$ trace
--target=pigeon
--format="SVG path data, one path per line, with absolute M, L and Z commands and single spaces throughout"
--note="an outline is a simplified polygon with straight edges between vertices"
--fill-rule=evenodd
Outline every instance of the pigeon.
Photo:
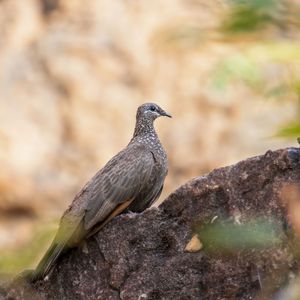
M 97 232 L 114 217 L 122 213 L 129 212 L 139 213 L 150 207 L 161 194 L 168 169 L 167 155 L 159 139 L 154 127 L 154 120 L 161 116 L 172 117 L 155 103 L 146 103 L 137 108 L 135 131 L 132 138 L 127 146 L 115 156 L 101 169 L 93 176 L 76 196 L 61 218 L 59 228 L 52 243 L 46 253 L 30 276 L 30 281 L 33 282 L 44 279 L 53 267 L 59 256 L 67 250 L 76 247 L 83 241 Z

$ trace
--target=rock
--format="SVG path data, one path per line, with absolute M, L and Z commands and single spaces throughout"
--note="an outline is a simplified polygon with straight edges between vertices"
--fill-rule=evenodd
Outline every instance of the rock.
M 125 214 L 115 218 L 100 232 L 87 241 L 88 254 L 80 248 L 71 250 L 60 258 L 56 266 L 46 280 L 31 285 L 20 279 L 14 281 L 7 287 L 0 290 L 0 299 L 122 299 L 126 300 L 139 299 L 252 299 L 257 296 L 268 299 L 285 287 L 289 279 L 296 276 L 299 267 L 293 246 L 295 239 L 281 193 L 283 186 L 300 181 L 300 150 L 295 147 L 276 151 L 269 151 L 264 155 L 248 159 L 231 166 L 214 170 L 210 174 L 193 179 L 172 193 L 159 208 L 148 209 L 143 214 Z M 276 236 L 276 243 L 259 247 L 254 246 L 238 247 L 230 252 L 224 252 L 221 246 L 211 251 L 207 242 L 203 240 L 199 228 L 216 224 L 226 228 L 227 224 L 235 229 L 259 219 L 263 219 L 273 225 Z M 204 247 L 195 253 L 190 253 L 184 250 L 196 232 Z
M 197 252 L 201 250 L 203 246 L 203 245 L 199 238 L 198 234 L 195 234 L 189 242 L 185 248 L 186 251 L 189 252 Z

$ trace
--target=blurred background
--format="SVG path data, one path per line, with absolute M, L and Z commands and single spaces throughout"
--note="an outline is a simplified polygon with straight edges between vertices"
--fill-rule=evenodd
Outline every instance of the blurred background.
M 300 93 L 300 1 L 296 0 L 234 0 L 155 0 L 151 1 L 69 0 L 0 0 L 0 273 L 18 272 L 24 268 L 34 266 L 48 245 L 57 227 L 59 218 L 74 196 L 94 173 L 129 142 L 134 128 L 136 108 L 142 103 L 150 101 L 156 102 L 173 115 L 173 119 L 159 119 L 156 123 L 160 138 L 168 154 L 170 167 L 161 201 L 172 191 L 193 177 L 205 174 L 215 168 L 234 163 L 250 156 L 262 154 L 267 150 L 296 145 L 295 138 L 300 132 L 299 107 Z

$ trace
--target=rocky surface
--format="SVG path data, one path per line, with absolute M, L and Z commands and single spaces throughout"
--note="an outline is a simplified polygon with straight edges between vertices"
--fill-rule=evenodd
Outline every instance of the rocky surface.
M 141 214 L 130 214 L 119 216 L 112 221 L 100 232 L 88 240 L 84 247 L 71 250 L 60 258 L 56 266 L 46 280 L 30 285 L 19 279 L 0 291 L 0 299 L 140 299 L 252 299 L 256 297 L 263 299 L 270 299 L 282 288 L 287 285 L 289 279 L 296 275 L 298 270 L 297 255 L 293 249 L 294 239 L 286 207 L 282 198 L 282 188 L 287 184 L 300 181 L 300 149 L 288 148 L 245 160 L 234 165 L 212 171 L 210 174 L 193 179 L 172 193 L 159 208 L 152 208 Z M 238 228 L 250 221 L 260 218 L 268 219 L 275 227 L 277 243 L 258 248 L 249 246 L 238 248 L 226 254 L 221 247 L 209 252 L 209 245 L 198 236 L 203 246 L 198 252 L 188 252 L 184 249 L 200 227 L 222 220 L 219 224 L 229 224 Z

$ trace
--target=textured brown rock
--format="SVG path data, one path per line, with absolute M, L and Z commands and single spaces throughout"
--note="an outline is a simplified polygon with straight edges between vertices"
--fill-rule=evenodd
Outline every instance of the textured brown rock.
M 259 295 L 268 299 L 284 286 L 298 270 L 297 260 L 292 248 L 290 228 L 283 203 L 280 197 L 282 186 L 290 182 L 300 182 L 300 149 L 291 148 L 267 153 L 262 156 L 251 158 L 229 167 L 218 169 L 205 176 L 195 178 L 171 194 L 158 209 L 150 209 L 141 214 L 128 214 L 117 217 L 87 243 L 88 253 L 80 249 L 74 249 L 60 258 L 57 265 L 46 281 L 39 282 L 32 286 L 16 281 L 2 293 L 4 299 L 22 299 L 17 295 L 25 294 L 42 299 L 252 299 Z M 257 250 L 253 248 L 241 249 L 226 255 L 217 249 L 214 253 L 208 251 L 207 246 L 203 241 L 203 250 L 195 253 L 190 253 L 183 251 L 193 235 L 194 229 L 203 224 L 215 222 L 216 216 L 237 226 L 255 218 L 263 217 L 275 223 L 279 241 L 276 247 L 267 247 Z

